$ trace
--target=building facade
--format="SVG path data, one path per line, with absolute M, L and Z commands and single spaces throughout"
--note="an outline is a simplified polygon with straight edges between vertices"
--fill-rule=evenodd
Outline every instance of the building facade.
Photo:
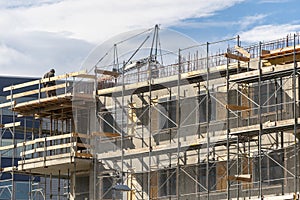
M 81 71 L 4 87 L 3 91 L 9 92 L 2 106 L 10 106 L 14 112 L 23 117 L 31 117 L 33 124 L 27 124 L 25 134 L 32 133 L 30 137 L 19 141 L 15 139 L 12 147 L 8 145 L 1 147 L 1 153 L 15 149 L 21 157 L 11 166 L 5 166 L 1 172 L 16 173 L 48 178 L 43 190 L 45 199 L 233 199 L 299 199 L 299 102 L 300 98 L 298 66 L 300 48 L 298 35 L 290 35 L 283 39 L 242 47 L 239 37 L 212 43 L 192 45 L 172 40 L 166 47 L 162 45 L 163 39 L 177 38 L 175 33 L 167 34 L 156 27 L 135 37 L 129 35 L 119 43 L 113 41 L 100 61 L 89 72 Z M 56 80 L 56 85 L 49 88 L 38 87 L 41 83 Z M 44 98 L 45 91 L 57 89 L 57 96 Z M 19 103 L 18 99 L 30 95 L 38 95 L 33 98 Z M 132 42 L 139 48 L 132 50 Z M 16 119 L 12 127 L 17 128 Z M 60 186 L 54 188 L 54 181 Z M 22 87 L 25 92 L 17 91 Z M 36 85 L 36 89 L 28 88 Z M 38 128 L 32 129 L 36 123 Z M 134 42 L 128 40 L 135 38 Z

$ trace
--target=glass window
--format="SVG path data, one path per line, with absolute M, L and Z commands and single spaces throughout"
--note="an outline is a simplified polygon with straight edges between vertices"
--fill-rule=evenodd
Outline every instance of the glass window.
M 159 174 L 159 196 L 163 196 L 176 195 L 176 169 L 164 169 L 166 170 L 161 170 Z
M 262 183 L 265 185 L 274 185 L 282 183 L 284 176 L 283 169 L 282 167 L 284 162 L 283 161 L 283 151 L 281 150 L 277 150 L 279 151 L 274 151 L 268 154 L 268 156 L 264 155 L 261 161 L 261 165 Z M 259 167 L 258 158 L 257 156 L 254 160 L 254 170 L 255 182 L 259 181 Z
M 159 129 L 164 129 L 176 127 L 176 122 L 177 104 L 177 100 L 173 100 L 175 99 L 175 97 L 174 95 L 171 99 L 167 98 L 161 98 L 159 101 L 158 107 L 160 111 L 159 114 L 158 118 L 159 124 L 158 122 Z

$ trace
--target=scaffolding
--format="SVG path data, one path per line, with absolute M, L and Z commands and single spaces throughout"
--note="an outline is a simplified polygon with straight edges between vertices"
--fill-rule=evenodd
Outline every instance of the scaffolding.
M 2 173 L 16 173 L 31 176 L 32 187 L 29 193 L 29 199 L 199 199 L 299 199 L 299 121 L 300 79 L 298 73 L 298 64 L 300 57 L 299 34 L 289 35 L 285 38 L 242 47 L 239 36 L 225 40 L 205 44 L 181 43 L 163 46 L 164 37 L 175 39 L 174 35 L 160 35 L 160 27 L 156 27 L 134 35 L 123 36 L 118 40 L 105 45 L 107 50 L 90 71 L 82 71 L 6 87 L 3 91 L 11 91 L 7 98 L 10 102 L 1 103 L 0 107 L 10 107 L 13 112 L 32 121 L 31 126 L 18 123 L 16 118 L 11 124 L 3 124 L 1 128 L 3 134 L 5 128 L 13 127 L 12 134 L 19 125 L 24 132 L 24 140 L 0 146 L 1 156 L 8 150 L 14 151 L 12 157 L 17 159 L 17 164 L 2 169 Z M 40 83 L 57 80 L 57 85 L 49 88 L 41 88 Z M 56 89 L 59 94 L 54 97 L 44 97 L 44 91 Z M 19 103 L 18 98 L 34 94 L 36 99 Z M 13 198 L 13 184 L 1 184 L 0 191 L 10 189 Z M 17 89 L 35 85 L 37 89 L 19 93 Z M 130 51 L 122 45 L 129 45 Z M 43 180 L 34 181 L 36 177 Z

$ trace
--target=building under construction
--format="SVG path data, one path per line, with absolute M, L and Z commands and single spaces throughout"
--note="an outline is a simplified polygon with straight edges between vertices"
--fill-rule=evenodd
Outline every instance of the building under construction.
M 300 163 L 299 152 L 300 82 L 298 63 L 300 59 L 300 34 L 295 34 L 273 41 L 242 45 L 242 39 L 237 37 L 211 43 L 199 44 L 177 33 L 167 30 L 160 30 L 156 25 L 154 29 L 124 34 L 106 42 L 90 55 L 81 71 L 4 87 L 2 91 L 7 92 L 6 101 L 0 104 L 0 108 L 13 113 L 11 122 L 0 125 L 2 133 L 9 131 L 12 136 L 10 143 L 1 143 L 0 151 L 2 156 L 9 152 L 12 158 L 11 166 L 1 163 L 2 168 L 1 173 L 11 175 L 6 179 L 1 178 L 0 195 L 6 190 L 10 196 L 6 199 L 17 199 L 15 175 L 20 174 L 28 177 L 29 189 L 25 199 L 78 199 L 82 200 L 119 199 L 137 200 L 141 199 L 179 199 L 183 200 L 222 199 L 300 199 L 299 167 Z M 56 90 L 58 96 L 46 97 L 45 91 Z M 45 88 L 41 84 L 55 80 L 57 85 Z M 14 132 L 22 132 L 23 136 L 15 139 Z

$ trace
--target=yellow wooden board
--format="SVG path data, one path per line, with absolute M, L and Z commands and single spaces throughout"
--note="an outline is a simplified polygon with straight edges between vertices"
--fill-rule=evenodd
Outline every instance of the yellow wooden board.
M 237 55 L 230 53 L 225 53 L 224 56 L 229 58 L 245 62 L 249 62 L 250 60 L 250 58 L 242 56 Z
M 43 92 L 47 92 L 46 91 L 58 89 L 68 87 L 69 85 L 68 83 L 65 83 L 61 84 L 49 87 L 38 89 L 33 90 L 25 92 L 15 94 L 11 95 L 9 95 L 5 98 L 8 100 L 22 97 L 36 94 Z
M 81 70 L 83 71 L 68 73 L 63 75 L 55 76 L 56 77 L 42 79 L 28 82 L 20 84 L 10 86 L 3 88 L 3 91 L 7 91 L 17 89 L 34 85 L 45 83 L 51 81 L 59 80 L 71 77 L 75 77 L 81 75 L 83 75 L 87 73 L 86 70 Z
M 238 52 L 244 55 L 245 57 L 250 58 L 250 53 L 248 52 L 243 48 L 236 45 L 235 48 Z

